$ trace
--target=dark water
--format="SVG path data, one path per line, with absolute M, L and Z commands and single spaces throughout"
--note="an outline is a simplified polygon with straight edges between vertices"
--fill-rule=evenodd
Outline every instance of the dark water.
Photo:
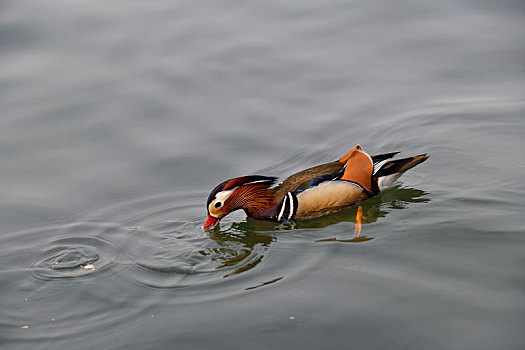
M 305 2 L 259 1 L 18 1 L 0 3 L 0 345 L 7 349 L 211 349 L 345 349 L 523 349 L 525 345 L 525 182 L 525 3 L 521 1 L 339 1 Z M 360 239 L 352 240 L 356 208 L 289 227 L 248 219 L 241 212 L 228 216 L 213 234 L 202 233 L 207 193 L 223 179 L 254 173 L 283 176 L 339 157 L 358 142 L 370 153 L 400 150 L 407 155 L 430 152 L 430 160 L 405 174 L 395 187 L 363 203 L 364 223 Z

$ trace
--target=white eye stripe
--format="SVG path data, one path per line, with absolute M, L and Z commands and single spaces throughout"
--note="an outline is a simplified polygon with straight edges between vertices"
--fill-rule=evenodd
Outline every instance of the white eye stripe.
M 237 188 L 234 188 L 234 189 L 226 191 L 222 191 L 216 194 L 215 198 L 216 202 L 218 201 L 224 203 L 234 191 Z
M 264 183 L 269 181 L 265 179 L 263 180 L 258 180 L 246 183 L 243 185 L 249 184 Z

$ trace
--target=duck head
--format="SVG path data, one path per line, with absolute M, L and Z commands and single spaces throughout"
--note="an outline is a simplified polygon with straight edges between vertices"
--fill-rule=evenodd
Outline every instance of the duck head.
M 277 178 L 257 175 L 251 175 L 230 179 L 223 182 L 214 188 L 208 196 L 207 205 L 207 211 L 208 215 L 202 229 L 211 229 L 217 226 L 221 219 L 233 211 L 240 209 L 244 209 L 248 215 L 265 209 L 272 205 L 273 195 L 269 188 L 274 183 Z

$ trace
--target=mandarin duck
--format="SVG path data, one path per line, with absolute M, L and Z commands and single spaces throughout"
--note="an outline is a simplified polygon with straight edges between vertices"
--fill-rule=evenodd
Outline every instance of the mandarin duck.
M 403 159 L 391 160 L 400 151 L 370 156 L 358 144 L 340 159 L 310 168 L 296 173 L 274 187 L 272 187 L 278 178 L 258 175 L 244 176 L 227 180 L 216 186 L 208 196 L 207 205 L 208 216 L 202 228 L 211 229 L 218 225 L 221 219 L 231 212 L 242 208 L 249 218 L 285 223 L 295 220 L 310 219 L 330 214 L 344 209 L 376 195 L 382 190 L 390 186 L 402 173 L 426 160 L 430 156 L 423 154 Z

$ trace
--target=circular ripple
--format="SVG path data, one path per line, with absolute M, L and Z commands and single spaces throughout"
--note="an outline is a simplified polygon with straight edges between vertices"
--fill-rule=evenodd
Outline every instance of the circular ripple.
M 109 269 L 117 261 L 119 256 L 118 251 L 114 245 L 110 242 L 98 237 L 74 237 L 57 240 L 52 243 L 51 247 L 37 257 L 31 264 L 32 272 L 35 277 L 45 280 L 71 278 L 80 278 L 95 274 L 99 274 Z
M 54 234 L 71 238 L 56 240 L 31 263 L 33 276 L 43 280 L 72 278 L 99 277 L 107 271 L 118 272 L 118 279 L 138 286 L 156 289 L 187 289 L 177 300 L 186 295 L 193 297 L 198 294 L 203 301 L 251 288 L 290 275 L 289 268 L 296 274 L 312 266 L 311 260 L 304 262 L 301 256 L 290 260 L 287 251 L 281 252 L 278 248 L 286 245 L 287 235 L 278 234 L 282 225 L 254 220 L 245 220 L 243 213 L 233 213 L 221 222 L 221 228 L 204 233 L 200 228 L 205 215 L 202 202 L 206 194 L 199 188 L 188 188 L 175 192 L 117 203 L 90 214 L 81 222 L 67 225 Z M 352 230 L 355 213 L 347 212 L 314 221 L 298 224 L 294 232 L 310 232 L 311 236 L 305 241 L 316 240 L 316 233 L 318 228 L 350 221 Z M 378 199 L 367 204 L 372 208 L 363 207 L 366 214 L 365 224 L 387 214 L 378 209 L 384 207 Z M 319 238 L 327 238 L 324 230 L 319 233 Z M 272 244 L 279 237 L 279 244 Z
M 158 224 L 146 225 L 132 230 L 122 243 L 123 248 L 128 256 L 134 263 L 135 268 L 128 271 L 129 275 L 135 283 L 154 288 L 177 288 L 193 286 L 203 283 L 212 283 L 224 281 L 224 277 L 230 277 L 255 267 L 262 259 L 267 245 L 274 239 L 270 236 L 265 236 L 236 231 L 232 228 L 222 232 L 217 232 L 210 235 L 201 231 L 196 223 L 180 222 L 170 222 Z
M 117 236 L 104 233 L 99 235 L 118 243 L 129 266 L 120 276 L 132 283 L 150 288 L 158 289 L 192 287 L 205 283 L 209 285 L 221 284 L 226 281 L 225 277 L 231 277 L 255 268 L 263 259 L 270 242 L 274 239 L 271 235 L 257 234 L 253 227 L 236 227 L 235 223 L 230 227 L 227 223 L 238 221 L 243 215 L 235 215 L 224 221 L 221 230 L 216 230 L 209 234 L 201 229 L 204 214 L 202 200 L 206 194 L 189 188 L 184 191 L 145 198 L 118 204 L 98 211 L 94 216 L 103 221 L 118 219 L 121 228 L 126 228 L 126 232 Z M 119 217 L 123 213 L 127 213 L 128 217 Z
M 244 221 L 242 213 L 237 213 L 223 221 L 221 228 L 210 233 L 202 231 L 203 211 L 202 199 L 206 195 L 192 189 L 117 203 L 87 215 L 78 222 L 51 227 L 45 231 L 39 230 L 27 233 L 41 239 L 33 245 L 37 253 L 29 262 L 31 274 L 39 280 L 83 279 L 90 284 L 101 276 L 114 275 L 121 281 L 153 289 L 175 289 L 196 287 L 204 293 L 203 297 L 219 296 L 216 292 L 210 295 L 211 286 L 242 291 L 251 285 L 231 283 L 233 277 L 253 270 L 268 260 L 268 248 L 275 239 L 273 232 L 275 225 L 255 224 Z M 56 238 L 51 243 L 42 241 L 43 237 Z M 261 233 L 260 228 L 269 229 L 267 233 Z M 208 288 L 202 289 L 204 283 Z M 192 289 L 192 295 L 197 289 Z

